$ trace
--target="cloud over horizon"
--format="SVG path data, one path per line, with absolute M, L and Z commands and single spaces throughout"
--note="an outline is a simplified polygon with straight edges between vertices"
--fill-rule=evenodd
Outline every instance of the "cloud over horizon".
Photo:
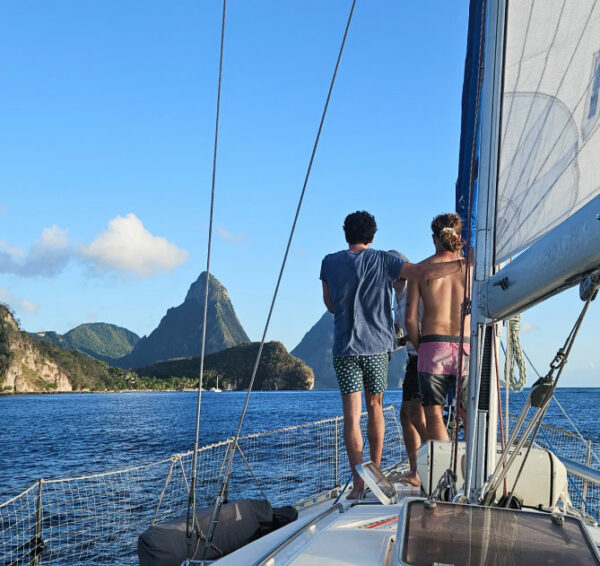
M 93 273 L 102 273 L 110 270 L 115 271 L 126 278 L 132 276 L 147 278 L 161 272 L 169 271 L 188 260 L 188 252 L 171 243 L 164 238 L 151 234 L 135 214 L 130 213 L 123 217 L 118 216 L 109 221 L 107 228 L 88 245 L 82 245 L 76 248 L 70 244 L 67 230 L 54 225 L 43 230 L 40 239 L 33 244 L 27 253 L 20 248 L 9 244 L 4 240 L 0 240 L 0 272 L 26 277 L 42 276 L 49 277 L 59 274 L 71 260 L 78 260 L 91 267 Z
M 69 246 L 67 230 L 54 226 L 44 229 L 40 240 L 32 245 L 27 254 L 20 248 L 10 245 L 3 240 L 0 241 L 0 273 L 9 273 L 26 277 L 31 276 L 50 276 L 55 275 L 62 271 L 72 257 L 72 251 Z
M 143 225 L 140 219 L 133 213 L 129 213 L 125 217 L 119 216 L 109 221 L 108 228 L 95 239 L 91 244 L 82 246 L 78 250 L 80 258 L 90 264 L 96 272 L 102 272 L 108 269 L 117 271 L 124 276 L 134 275 L 142 278 L 146 278 L 161 272 L 169 271 L 188 260 L 188 252 L 169 242 L 164 238 L 152 235 Z

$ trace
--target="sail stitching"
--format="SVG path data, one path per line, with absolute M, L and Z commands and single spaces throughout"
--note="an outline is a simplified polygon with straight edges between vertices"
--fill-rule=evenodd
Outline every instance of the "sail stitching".
M 559 84 L 553 96 L 549 97 L 546 107 L 545 116 L 540 127 L 536 138 L 532 146 L 535 146 L 547 121 L 550 114 L 551 105 L 551 101 L 557 97 L 563 85 L 567 73 L 565 72 L 562 76 Z M 551 148 L 547 153 L 546 157 L 529 185 L 530 186 L 535 184 L 544 168 L 549 158 L 565 130 L 570 122 L 566 120 L 564 125 Z M 582 39 L 586 29 L 592 17 L 593 12 L 597 4 L 596 0 L 591 9 L 585 24 L 584 28 L 578 38 L 577 44 L 566 67 L 568 69 L 574 58 L 581 44 Z M 578 101 L 573 110 L 577 110 L 579 106 L 584 99 L 590 86 L 594 79 L 593 76 L 589 82 Z M 580 149 L 575 151 L 575 156 L 568 163 L 557 178 L 557 180 L 561 178 L 563 173 L 574 160 L 585 145 L 586 141 L 580 147 Z M 541 196 L 540 203 L 553 187 L 557 181 Z M 525 169 L 522 169 L 521 174 L 515 185 L 519 185 Z M 533 152 L 533 147 L 532 148 L 526 162 L 528 162 Z M 538 204 L 531 212 L 541 205 Z M 524 219 L 527 220 L 531 213 Z M 571 117 L 572 113 L 571 111 L 568 116 Z
M 541 73 L 538 79 L 537 85 L 534 89 L 536 93 L 540 88 L 546 74 L 551 48 L 546 51 L 544 63 Z M 530 104 L 527 115 L 523 124 L 516 147 L 520 148 L 523 142 L 523 135 L 529 123 L 532 111 L 532 106 Z M 552 39 L 550 45 L 554 45 L 560 26 L 561 19 L 565 8 L 566 0 L 563 0 L 560 12 L 558 15 Z M 514 161 L 510 163 L 509 171 L 506 174 L 506 178 L 510 178 L 514 162 Z M 522 48 L 524 53 L 525 44 Z M 520 176 L 516 185 L 520 181 Z M 533 5 L 535 2 L 531 6 L 533 11 Z
M 574 152 L 574 156 L 566 162 L 563 168 L 557 176 L 555 181 L 551 184 L 541 197 L 539 201 L 541 203 L 552 190 L 567 169 L 575 160 L 583 148 L 592 137 L 597 128 L 597 126 Z M 530 186 L 535 184 L 544 168 L 549 158 L 562 136 L 570 122 L 566 120 L 544 160 L 529 185 Z M 583 37 L 597 4 L 597 0 L 593 4 L 586 20 L 584 28 L 579 36 L 575 47 L 567 65 L 567 70 L 577 53 Z M 550 100 L 546 106 L 544 119 L 525 162 L 527 164 L 530 160 L 542 130 L 547 121 L 550 114 L 551 105 Z M 516 223 L 520 225 L 527 221 L 535 210 L 541 205 L 537 204 L 524 218 L 516 215 L 506 221 L 506 230 Z M 573 111 L 577 110 L 585 97 L 593 79 L 592 76 L 581 96 L 574 107 Z M 563 86 L 566 75 L 566 71 L 562 76 L 559 84 L 554 94 L 549 100 L 555 99 Z M 515 186 L 519 185 L 525 170 L 523 167 Z M 525 130 L 525 126 L 521 132 L 517 147 L 521 146 L 523 133 Z M 527 192 L 524 192 L 520 205 L 514 207 L 519 209 L 527 196 Z M 511 167 L 505 177 L 507 180 L 512 172 L 512 167 L 515 161 L 511 161 Z M 529 118 L 533 104 L 529 108 L 526 124 L 529 120 Z M 537 88 L 539 89 L 540 83 L 545 72 L 545 68 Z M 515 100 L 513 96 L 511 103 Z M 561 220 L 557 218 L 556 223 Z M 506 130 L 508 132 L 508 124 Z
M 513 90 L 514 91 L 518 85 L 521 74 L 522 65 L 525 51 L 525 47 L 529 36 L 529 30 L 532 19 L 532 16 L 534 3 L 532 2 L 529 9 L 528 20 L 526 28 L 524 35 L 524 39 L 518 66 L 518 71 L 515 78 Z M 511 103 L 507 115 L 506 124 L 506 128 L 501 134 L 501 146 L 504 139 L 505 133 L 508 129 L 508 126 L 511 120 L 513 107 L 514 103 L 514 99 L 511 99 Z

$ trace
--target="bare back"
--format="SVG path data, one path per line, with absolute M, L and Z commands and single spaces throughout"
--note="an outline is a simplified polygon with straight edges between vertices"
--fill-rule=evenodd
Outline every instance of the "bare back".
M 459 336 L 461 328 L 461 310 L 464 299 L 464 272 L 457 272 L 439 279 L 423 280 L 418 282 L 419 293 L 423 303 L 423 317 L 421 323 L 421 336 L 438 335 Z M 460 256 L 452 252 L 439 252 L 420 263 L 437 263 L 457 260 Z M 470 315 L 465 318 L 465 327 L 467 334 L 470 324 Z

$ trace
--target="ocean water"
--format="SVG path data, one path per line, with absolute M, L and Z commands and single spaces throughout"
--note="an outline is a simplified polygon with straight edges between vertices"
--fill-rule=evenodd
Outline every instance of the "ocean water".
M 19 493 L 41 478 L 67 477 L 92 472 L 115 470 L 135 464 L 156 461 L 193 448 L 195 431 L 197 394 L 192 392 L 136 392 L 126 393 L 0 396 L 0 502 Z M 242 434 L 274 429 L 341 415 L 341 403 L 338 391 L 274 392 L 253 392 L 251 396 Z M 200 446 L 234 436 L 246 394 L 242 392 L 206 393 L 202 394 Z M 600 419 L 596 408 L 600 402 L 600 389 L 576 389 L 566 388 L 557 390 L 557 398 L 585 438 L 600 442 Z M 571 430 L 572 426 L 553 402 L 544 423 Z M 401 390 L 388 390 L 384 398 L 384 405 L 399 408 L 402 398 Z M 524 398 L 519 395 L 511 395 L 511 413 L 517 412 Z

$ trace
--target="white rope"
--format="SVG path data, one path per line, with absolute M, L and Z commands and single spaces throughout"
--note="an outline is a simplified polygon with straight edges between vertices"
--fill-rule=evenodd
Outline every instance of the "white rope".
M 508 319 L 508 342 L 509 346 L 507 349 L 506 366 L 508 370 L 505 374 L 508 378 L 508 382 L 512 391 L 517 393 L 522 391 L 526 385 L 527 373 L 526 362 L 520 342 L 520 337 L 521 315 L 519 314 Z M 517 378 L 514 366 L 518 366 L 519 374 Z

